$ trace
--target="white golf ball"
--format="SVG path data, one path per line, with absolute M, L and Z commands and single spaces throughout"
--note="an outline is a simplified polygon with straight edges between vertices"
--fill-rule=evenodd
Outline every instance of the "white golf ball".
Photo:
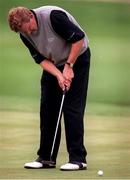
M 101 170 L 99 170 L 97 174 L 100 176 L 103 176 L 103 171 Z

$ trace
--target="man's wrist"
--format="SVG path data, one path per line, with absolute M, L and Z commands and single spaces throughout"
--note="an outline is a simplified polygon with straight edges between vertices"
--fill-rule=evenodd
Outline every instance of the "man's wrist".
M 75 64 L 68 62 L 64 63 L 66 64 L 70 67 L 73 68 L 73 65 Z

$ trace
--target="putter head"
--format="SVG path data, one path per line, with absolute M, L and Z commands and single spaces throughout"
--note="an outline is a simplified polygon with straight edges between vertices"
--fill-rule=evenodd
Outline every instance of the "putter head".
M 44 160 L 42 161 L 43 167 L 44 168 L 55 168 L 56 167 L 56 163 L 53 161 L 48 161 Z

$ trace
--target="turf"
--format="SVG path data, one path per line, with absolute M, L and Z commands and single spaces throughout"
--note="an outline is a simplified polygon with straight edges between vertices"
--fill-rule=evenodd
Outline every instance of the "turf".
M 103 179 L 109 178 L 117 179 L 122 178 L 122 179 L 130 177 L 129 164 L 130 164 L 129 153 L 130 146 L 129 142 L 130 136 L 130 122 L 128 117 L 96 116 L 88 115 L 90 116 L 85 116 L 85 144 L 87 148 L 88 152 L 88 170 L 81 171 L 75 172 L 61 172 L 59 169 L 60 165 L 68 161 L 68 155 L 66 151 L 63 120 L 62 121 L 62 139 L 59 153 L 57 163 L 57 168 L 49 170 L 28 170 L 23 168 L 24 163 L 36 158 L 36 153 L 38 146 L 39 129 L 38 128 L 38 113 L 20 112 L 6 111 L 8 112 L 0 112 L 0 116 L 3 118 L 0 121 L 1 132 L 0 141 L 0 178 L 3 179 L 67 179 L 93 179 L 98 178 L 97 171 L 101 168 L 104 172 Z

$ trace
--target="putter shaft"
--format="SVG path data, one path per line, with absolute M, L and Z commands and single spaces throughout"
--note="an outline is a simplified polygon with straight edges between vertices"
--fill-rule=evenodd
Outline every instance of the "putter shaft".
M 54 147 L 56 139 L 58 129 L 60 120 L 61 118 L 63 105 L 65 97 L 66 90 L 63 91 L 63 92 L 61 104 L 59 113 L 58 118 L 58 119 L 57 123 L 54 137 L 53 142 L 53 143 L 50 156 L 50 161 L 52 159 L 53 151 L 54 151 Z

